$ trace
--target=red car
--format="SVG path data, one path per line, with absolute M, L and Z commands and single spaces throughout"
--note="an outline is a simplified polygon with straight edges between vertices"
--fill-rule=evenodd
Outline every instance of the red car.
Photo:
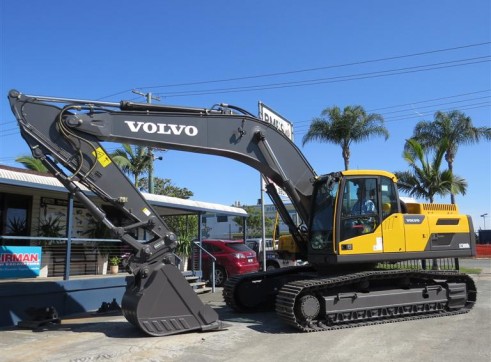
M 256 253 L 251 249 L 241 240 L 226 240 L 206 239 L 202 241 L 202 247 L 216 258 L 215 267 L 215 286 L 223 286 L 227 278 L 238 274 L 242 274 L 259 271 L 259 263 L 256 257 Z M 208 276 L 212 281 L 212 259 L 208 253 L 202 251 L 202 267 L 204 276 Z

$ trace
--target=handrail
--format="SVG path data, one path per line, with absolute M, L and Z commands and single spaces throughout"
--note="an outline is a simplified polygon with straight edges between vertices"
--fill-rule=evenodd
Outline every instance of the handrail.
M 193 241 L 193 244 L 198 247 L 201 251 L 203 251 L 211 257 L 212 261 L 212 293 L 215 293 L 215 267 L 216 259 L 214 256 L 201 246 L 201 242 L 197 241 Z M 201 257 L 200 259 L 200 264 L 201 262 Z
M 73 241 L 77 241 L 88 242 L 94 241 L 115 242 L 121 242 L 121 240 L 119 239 L 107 239 L 85 238 L 78 238 L 70 237 L 72 238 L 64 237 L 51 237 L 29 236 L 8 236 L 0 235 L 0 239 L 11 240 L 23 240 L 27 239 L 43 241 L 68 241 L 69 239 Z
M 28 239 L 36 241 L 66 241 L 71 240 L 71 242 L 110 242 L 119 243 L 122 241 L 119 239 L 105 239 L 85 238 L 51 237 L 29 236 L 12 236 L 0 235 L 0 240 L 23 240 Z M 214 256 L 201 246 L 200 242 L 195 242 L 192 243 L 197 246 L 200 250 L 205 252 L 211 258 L 212 262 L 212 275 L 211 277 L 212 287 L 213 294 L 216 290 L 215 280 L 216 260 Z M 183 260 L 175 254 L 173 255 L 178 259 L 179 263 Z M 65 259 L 65 268 L 70 259 L 70 258 Z M 143 242 L 146 240 L 142 240 Z M 201 264 L 201 257 L 200 262 Z

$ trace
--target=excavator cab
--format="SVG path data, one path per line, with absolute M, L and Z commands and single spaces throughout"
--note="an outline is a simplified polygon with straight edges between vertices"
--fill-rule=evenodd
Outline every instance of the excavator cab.
M 319 178 L 315 183 L 309 235 L 309 262 L 315 265 L 395 261 L 418 258 L 472 256 L 472 235 L 469 231 L 469 221 L 466 216 L 458 214 L 455 206 L 422 204 L 404 204 L 399 198 L 396 185 L 397 181 L 394 175 L 388 172 L 375 170 L 352 170 L 329 174 Z
M 393 174 L 382 171 L 370 171 L 345 171 L 331 174 L 319 179 L 315 186 L 310 239 L 309 260 L 314 264 L 336 264 L 348 262 L 381 261 L 388 256 L 383 252 L 392 251 L 405 252 L 404 240 L 405 238 L 404 229 L 400 216 L 390 218 L 392 228 L 382 228 L 384 220 L 395 214 L 400 214 L 399 199 L 395 184 L 396 180 Z M 325 189 L 330 190 L 327 198 Z M 324 205 L 326 201 L 328 205 L 328 211 Z

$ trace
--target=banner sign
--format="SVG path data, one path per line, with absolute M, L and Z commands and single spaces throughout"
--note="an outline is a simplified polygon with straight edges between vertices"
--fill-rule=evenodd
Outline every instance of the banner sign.
M 280 115 L 276 112 L 261 102 L 259 102 L 259 109 L 260 119 L 271 124 L 284 133 L 289 139 L 293 141 L 293 124 Z
M 0 246 L 0 278 L 27 277 L 35 277 L 39 276 L 41 265 L 41 257 L 42 249 L 41 247 L 13 246 Z

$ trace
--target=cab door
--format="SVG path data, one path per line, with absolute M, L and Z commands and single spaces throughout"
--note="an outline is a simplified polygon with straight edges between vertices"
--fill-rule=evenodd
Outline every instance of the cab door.
M 378 193 L 378 177 L 370 176 L 357 176 L 353 177 L 347 177 L 343 185 L 340 211 L 341 215 L 339 222 L 338 232 L 339 238 L 339 255 L 349 255 L 372 254 L 384 253 L 383 245 L 382 230 L 380 226 L 380 220 L 381 214 Z
M 382 209 L 382 227 L 383 251 L 387 253 L 392 252 L 405 252 L 406 248 L 405 241 L 405 235 L 403 214 L 400 211 L 399 198 L 393 181 L 386 177 L 380 177 L 380 190 Z

